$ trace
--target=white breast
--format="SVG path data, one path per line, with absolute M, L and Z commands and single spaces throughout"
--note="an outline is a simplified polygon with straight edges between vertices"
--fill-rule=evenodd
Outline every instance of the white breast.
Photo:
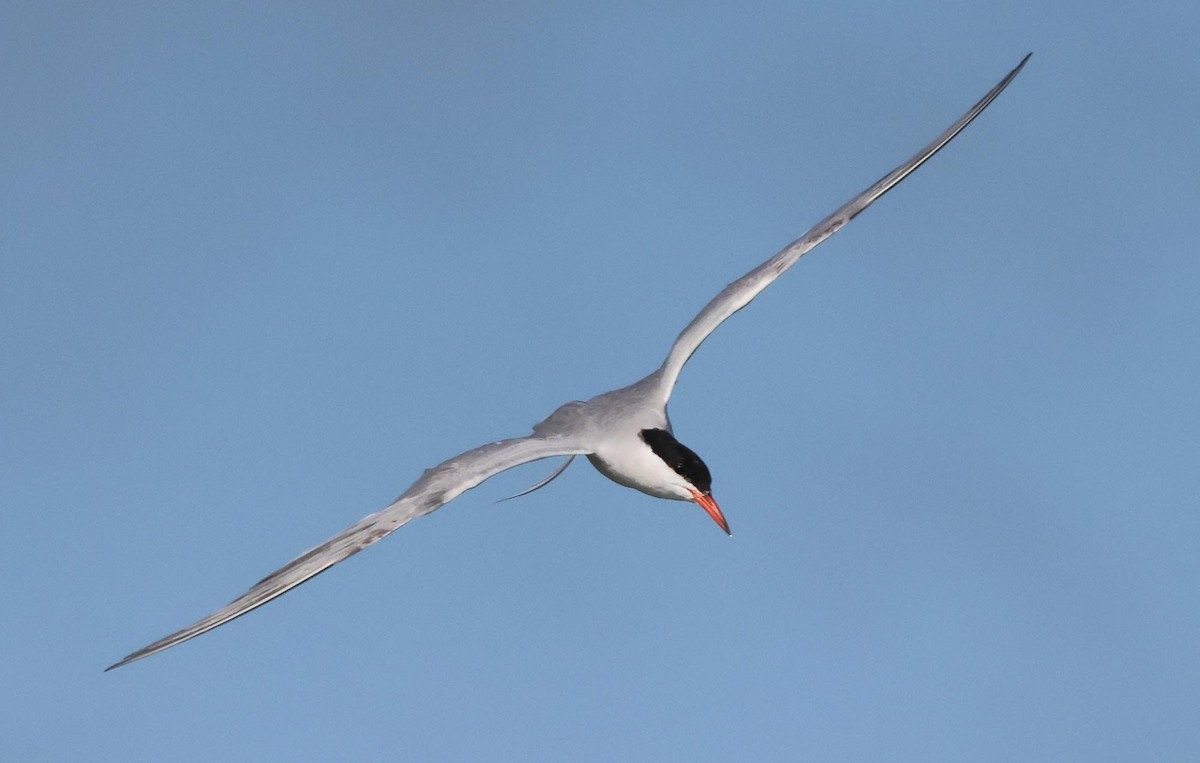
M 599 472 L 616 483 L 659 498 L 688 501 L 692 496 L 681 477 L 670 468 L 636 434 L 631 438 L 623 438 L 618 441 L 611 441 L 594 453 L 588 455 L 588 459 Z

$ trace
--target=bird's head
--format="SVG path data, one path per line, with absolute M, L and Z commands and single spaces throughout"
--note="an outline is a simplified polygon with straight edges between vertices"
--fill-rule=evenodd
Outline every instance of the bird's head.
M 661 460 L 668 466 L 678 479 L 678 483 L 674 486 L 679 492 L 679 498 L 693 501 L 703 508 L 708 514 L 727 534 L 731 535 L 729 527 L 718 505 L 712 496 L 711 488 L 712 480 L 708 467 L 696 453 L 676 440 L 670 432 L 658 428 L 641 430 L 640 437 Z

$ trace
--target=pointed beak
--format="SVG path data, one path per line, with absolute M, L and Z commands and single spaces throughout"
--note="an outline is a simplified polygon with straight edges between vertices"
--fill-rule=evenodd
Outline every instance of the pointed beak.
M 694 501 L 705 510 L 708 514 L 721 528 L 727 535 L 731 534 L 728 524 L 715 500 L 712 497 L 710 493 L 702 493 L 693 490 L 692 493 Z

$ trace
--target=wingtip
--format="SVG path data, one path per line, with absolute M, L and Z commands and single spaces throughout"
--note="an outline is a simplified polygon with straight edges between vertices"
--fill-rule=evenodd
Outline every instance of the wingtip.
M 135 652 L 110 665 L 103 670 L 106 673 L 122 667 L 143 658 L 148 655 L 137 653 Z
M 103 672 L 109 672 L 145 658 L 159 650 L 152 650 L 143 649 L 132 653 L 105 668 Z
M 997 94 L 1004 89 L 1018 76 L 1032 56 L 1034 52 L 1030 51 L 1019 62 L 1001 81 L 998 85 L 995 90 Z

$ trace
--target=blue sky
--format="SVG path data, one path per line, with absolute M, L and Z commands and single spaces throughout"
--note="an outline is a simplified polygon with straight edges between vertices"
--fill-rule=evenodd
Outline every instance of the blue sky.
M 0 387 L 1 629 L 0 753 L 12 760 L 331 760 L 1185 760 L 1200 754 L 1200 337 L 1198 16 L 1191 4 L 1080 3 L 504 4 L 45 4 L 0 6 Z M 708 340 L 685 370 L 670 409 L 678 437 L 704 457 L 735 536 L 727 539 L 698 508 L 617 488 L 581 462 L 548 488 L 516 502 L 492 503 L 544 476 L 545 463 L 505 474 L 263 609 L 191 643 L 108 675 L 103 666 L 223 604 L 281 563 L 390 501 L 427 466 L 485 441 L 521 434 L 560 403 L 632 382 L 659 364 L 677 332 L 711 296 L 936 135 L 1030 50 L 1035 56 L 1016 83 L 946 151 L 797 266 Z

